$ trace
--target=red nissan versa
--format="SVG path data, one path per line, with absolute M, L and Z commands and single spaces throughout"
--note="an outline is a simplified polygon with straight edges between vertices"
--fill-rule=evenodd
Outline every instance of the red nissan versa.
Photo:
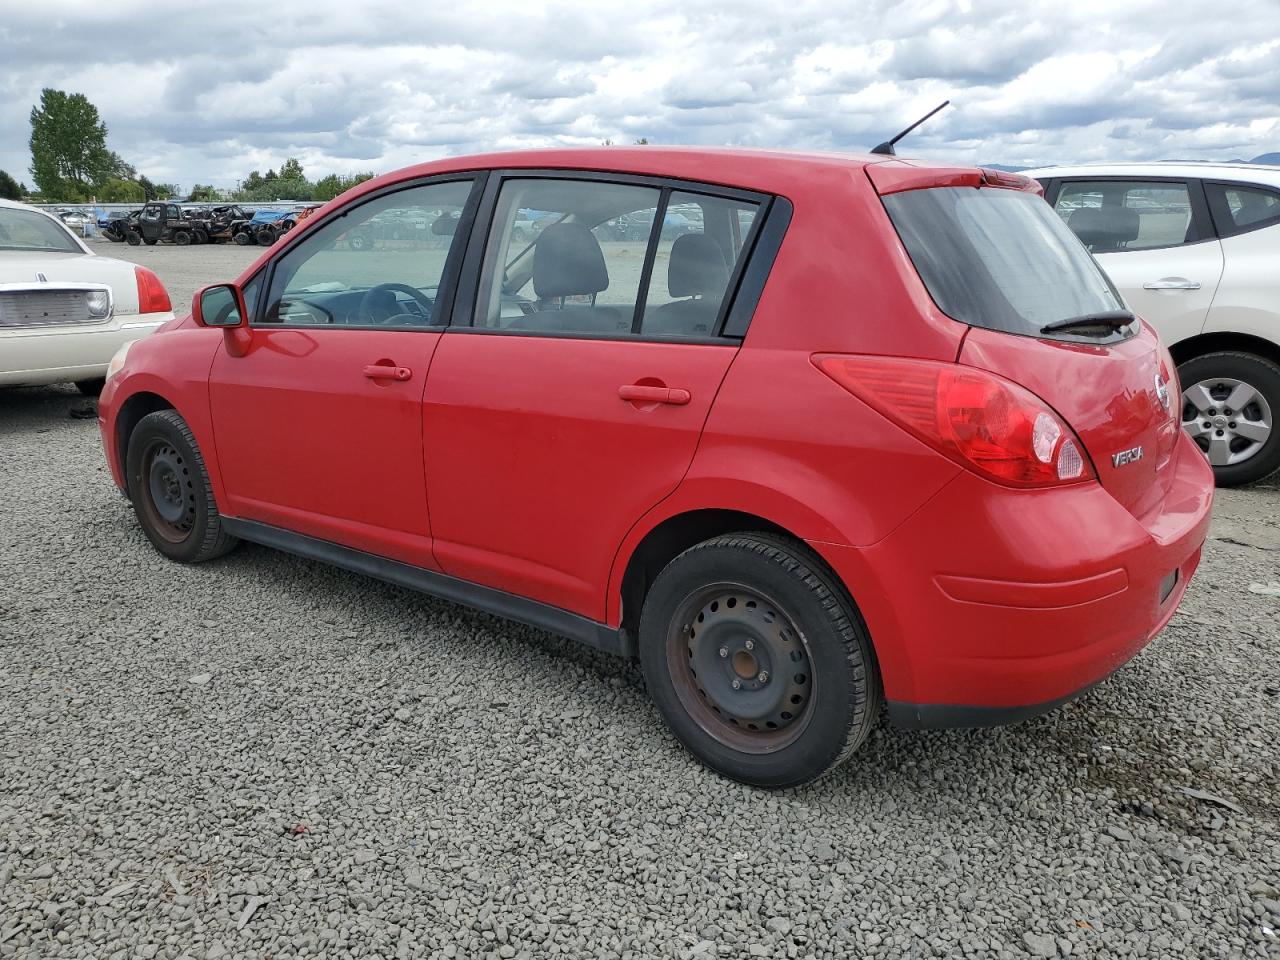
M 989 725 L 1035 715 L 1076 695 L 1134 656 L 1170 619 L 1197 565 L 1209 518 L 1214 478 L 1203 456 L 1180 428 L 1174 364 L 1150 327 L 1132 315 L 1081 244 L 1023 177 L 891 158 L 645 147 L 517 153 L 436 161 L 372 180 L 325 206 L 238 278 L 200 291 L 191 313 L 118 355 L 99 407 L 109 468 L 157 550 L 178 562 L 206 561 L 246 539 L 446 597 L 640 659 L 650 692 L 674 733 L 703 762 L 732 778 L 772 788 L 808 782 L 841 762 L 862 743 L 886 699 L 891 720 L 906 727 Z

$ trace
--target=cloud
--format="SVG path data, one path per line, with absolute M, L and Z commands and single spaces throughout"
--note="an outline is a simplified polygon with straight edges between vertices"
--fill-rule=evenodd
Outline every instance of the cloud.
M 1272 0 L 1240 0 L 1225 17 L 1221 4 L 1202 0 L 1077 0 L 1041 20 L 1002 0 L 868 0 L 856 6 L 827 0 L 794 0 L 783 7 L 772 0 L 639 0 L 597 4 L 490 0 L 483 7 L 370 0 L 358 5 L 297 0 L 192 2 L 158 8 L 145 0 L 47 0 L 39 5 L 0 0 L 0 168 L 29 181 L 28 114 L 44 85 L 86 93 L 109 126 L 111 147 L 154 179 L 230 186 L 247 174 L 298 156 L 309 173 L 382 171 L 439 156 L 512 147 L 625 142 L 732 144 L 860 151 L 892 134 L 945 98 L 955 103 L 905 141 L 904 151 L 954 162 L 1046 163 L 1060 161 L 1251 156 L 1280 148 L 1280 6 Z

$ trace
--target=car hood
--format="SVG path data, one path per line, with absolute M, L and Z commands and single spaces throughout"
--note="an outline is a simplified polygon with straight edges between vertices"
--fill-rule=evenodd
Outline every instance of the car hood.
M 87 253 L 57 254 L 0 250 L 0 284 L 24 284 L 38 289 L 42 282 L 103 284 L 112 288 L 116 313 L 136 313 L 138 308 L 137 282 L 133 264 Z

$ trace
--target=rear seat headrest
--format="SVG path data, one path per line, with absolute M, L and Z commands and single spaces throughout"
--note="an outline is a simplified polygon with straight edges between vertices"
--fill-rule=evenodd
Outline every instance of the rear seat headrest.
M 727 286 L 729 269 L 720 247 L 712 238 L 704 234 L 685 234 L 676 238 L 671 249 L 668 270 L 668 290 L 671 297 L 680 297 L 723 294 Z
M 1119 206 L 1081 207 L 1071 213 L 1068 224 L 1072 230 L 1087 246 L 1116 246 L 1137 239 L 1140 229 L 1140 216 L 1136 210 Z

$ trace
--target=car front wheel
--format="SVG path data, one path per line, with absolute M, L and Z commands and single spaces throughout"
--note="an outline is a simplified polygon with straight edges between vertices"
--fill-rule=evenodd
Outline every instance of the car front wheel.
M 173 560 L 186 563 L 200 562 L 225 554 L 239 542 L 223 528 L 204 462 L 192 433 L 182 417 L 175 410 L 161 410 L 145 416 L 134 429 L 129 441 L 126 458 L 126 479 L 129 496 L 144 532 L 159 552 Z
M 1218 352 L 1198 357 L 1181 365 L 1178 370 L 1183 389 L 1182 425 L 1205 454 L 1213 468 L 1217 485 L 1229 487 L 1259 482 L 1280 470 L 1280 430 L 1276 427 L 1280 413 L 1280 366 L 1261 356 L 1237 352 Z
M 640 655 L 648 689 L 669 727 L 694 755 L 724 776 L 770 789 L 795 786 L 817 779 L 847 759 L 866 738 L 879 713 L 880 687 L 870 640 L 860 617 L 844 590 L 816 556 L 799 543 L 763 532 L 720 536 L 694 546 L 673 560 L 659 575 L 646 598 L 640 621 Z

